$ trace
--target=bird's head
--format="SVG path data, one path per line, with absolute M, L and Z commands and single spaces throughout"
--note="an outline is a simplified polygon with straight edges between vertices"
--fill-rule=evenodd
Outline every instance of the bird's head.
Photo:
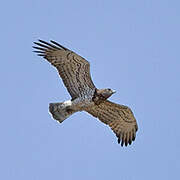
M 101 96 L 105 99 L 109 98 L 110 96 L 116 92 L 116 91 L 113 90 L 109 88 L 105 89 L 99 89 L 97 93 L 97 94 Z

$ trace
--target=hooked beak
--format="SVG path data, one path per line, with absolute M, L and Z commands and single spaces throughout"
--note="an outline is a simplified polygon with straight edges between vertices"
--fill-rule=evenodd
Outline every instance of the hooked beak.
M 114 90 L 112 90 L 113 95 L 115 93 L 117 92 Z

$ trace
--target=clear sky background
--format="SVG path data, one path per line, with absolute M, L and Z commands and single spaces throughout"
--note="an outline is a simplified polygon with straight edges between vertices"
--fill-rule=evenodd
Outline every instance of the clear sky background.
M 180 0 L 146 0 L 120 1 L 114 0 L 110 1 L 94 0 L 89 1 L 79 0 L 73 1 L 57 0 L 53 1 L 37 0 L 26 1 L 22 0 L 12 1 L 1 1 L 0 13 L 1 49 L 1 60 L 0 80 L 1 84 L 0 103 L 1 116 L 0 135 L 0 179 L 35 180 L 46 180 L 53 179 L 70 180 L 79 179 L 92 180 L 107 179 L 126 180 L 179 179 L 180 175 L 180 135 L 179 131 L 180 121 L 179 115 L 180 105 Z M 117 140 L 110 128 L 88 114 L 83 112 L 75 114 L 60 125 L 48 115 L 48 103 L 53 102 L 59 102 L 71 99 L 56 71 L 49 63 L 32 52 L 33 42 L 40 38 L 47 41 L 52 39 L 71 49 L 87 59 L 91 64 L 91 72 L 93 80 L 98 88 L 110 87 L 118 92 L 109 99 L 115 102 L 127 105 L 132 108 L 139 126 L 136 141 L 130 146 L 124 148 L 117 144 Z

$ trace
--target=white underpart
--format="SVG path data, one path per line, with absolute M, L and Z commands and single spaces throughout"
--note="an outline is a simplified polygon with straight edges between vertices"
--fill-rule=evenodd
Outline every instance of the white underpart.
M 73 114 L 78 111 L 82 111 L 86 109 L 86 108 L 90 106 L 94 106 L 94 102 L 93 102 L 91 97 L 89 98 L 85 97 L 80 97 L 73 100 L 74 101 L 68 100 L 63 102 L 57 103 L 50 103 L 49 108 L 49 110 L 53 118 L 61 123 L 62 122 L 66 119 Z
M 72 106 L 72 101 L 70 100 L 67 100 L 66 102 L 65 100 L 63 104 L 65 107 Z

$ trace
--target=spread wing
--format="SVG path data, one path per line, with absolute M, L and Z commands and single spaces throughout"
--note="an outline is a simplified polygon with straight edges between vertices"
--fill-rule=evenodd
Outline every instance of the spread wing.
M 59 73 L 59 74 L 72 98 L 73 99 L 74 99 L 81 96 L 87 95 L 91 95 L 94 93 L 95 87 L 95 86 L 92 81 L 90 74 L 90 65 L 88 61 L 87 61 L 83 58 L 70 50 L 64 47 L 56 42 L 52 41 L 51 40 L 51 43 L 44 42 L 46 41 L 39 40 L 39 42 L 33 42 L 38 46 L 32 47 L 38 50 L 33 52 L 37 52 L 39 56 L 42 56 L 49 61 L 52 65 L 56 67 Z
M 116 135 L 118 139 L 118 143 L 122 142 L 121 143 L 121 146 L 131 144 L 135 139 L 137 129 L 138 131 L 138 127 L 136 121 L 136 120 L 130 108 L 126 106 L 116 104 L 107 100 L 98 105 L 95 105 L 85 110 L 89 113 L 95 117 L 96 117 L 104 123 L 110 126 L 113 131 Z

